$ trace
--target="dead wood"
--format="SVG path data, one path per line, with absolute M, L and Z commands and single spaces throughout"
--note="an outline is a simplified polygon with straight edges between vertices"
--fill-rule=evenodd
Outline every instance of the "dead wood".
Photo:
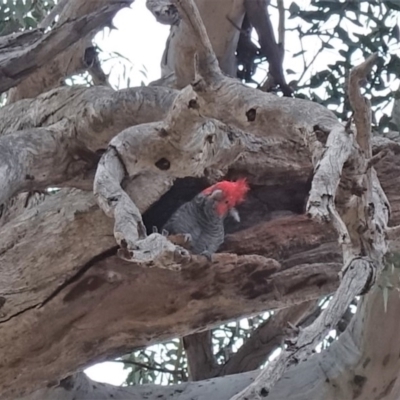
M 109 4 L 86 15 L 80 16 L 66 20 L 47 33 L 44 33 L 42 29 L 37 29 L 27 32 L 12 34 L 1 38 L 0 43 L 0 92 L 3 92 L 17 85 L 38 69 L 52 62 L 55 57 L 73 45 L 81 38 L 97 30 L 110 20 L 121 7 L 126 6 L 127 2 L 122 0 Z M 15 101 L 20 98 L 24 97 L 28 97 L 28 92 L 24 96 L 15 94 L 9 101 Z M 39 94 L 38 92 L 30 92 L 29 96 L 33 97 Z

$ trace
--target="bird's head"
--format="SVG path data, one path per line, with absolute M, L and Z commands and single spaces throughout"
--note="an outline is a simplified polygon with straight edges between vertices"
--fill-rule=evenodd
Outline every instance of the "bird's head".
M 215 201 L 215 210 L 217 214 L 221 217 L 225 217 L 230 212 L 235 219 L 240 220 L 235 207 L 239 204 L 243 202 L 247 193 L 249 189 L 246 179 L 240 179 L 234 182 L 232 181 L 222 181 L 215 184 L 203 190 L 202 194 L 209 197 Z

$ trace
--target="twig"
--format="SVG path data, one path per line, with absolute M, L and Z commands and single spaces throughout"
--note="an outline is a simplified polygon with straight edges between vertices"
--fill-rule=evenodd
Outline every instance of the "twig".
M 367 161 L 367 169 L 371 168 L 390 153 L 390 149 L 386 149 L 379 152 Z
M 298 86 L 310 67 L 311 66 L 312 66 L 314 62 L 324 48 L 324 46 L 322 45 L 313 57 L 309 64 L 307 66 L 304 54 L 304 50 L 302 41 L 300 39 L 301 48 L 303 52 L 302 57 L 303 55 L 303 60 L 304 66 L 303 71 L 301 75 L 297 81 L 298 85 Z
M 284 4 L 283 0 L 278 0 L 277 3 L 279 15 L 278 36 L 278 45 L 280 46 L 282 53 L 282 58 L 281 62 L 283 62 L 283 58 L 285 45 L 285 11 Z
M 372 136 L 371 131 L 371 119 L 369 102 L 361 94 L 359 88 L 359 82 L 365 79 L 372 69 L 378 58 L 378 53 L 374 53 L 360 65 L 354 68 L 351 72 L 349 78 L 349 85 L 348 94 L 350 103 L 354 113 L 353 117 L 357 128 L 357 141 L 367 158 L 372 158 L 371 139 Z
M 108 361 L 114 362 L 121 363 L 129 365 L 136 366 L 150 370 L 159 372 L 164 373 L 168 373 L 174 375 L 182 375 L 183 371 L 181 370 L 172 370 L 165 368 L 159 367 L 155 367 L 139 362 L 128 360 L 110 360 Z

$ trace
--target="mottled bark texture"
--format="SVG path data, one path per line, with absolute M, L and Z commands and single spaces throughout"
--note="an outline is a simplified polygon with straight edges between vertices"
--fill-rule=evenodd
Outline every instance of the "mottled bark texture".
M 53 44 L 47 43 L 46 36 L 42 39 L 42 44 L 34 51 L 27 64 L 19 63 L 18 67 L 28 69 L 23 77 L 13 84 L 8 94 L 7 102 L 12 103 L 20 99 L 36 97 L 43 92 L 58 86 L 68 77 L 74 74 L 83 72 L 89 68 L 86 52 L 92 48 L 92 39 L 97 32 L 106 26 L 111 26 L 112 19 L 119 10 L 130 5 L 134 0 L 68 0 L 58 12 L 59 19 L 48 34 L 50 38 L 54 37 Z M 74 46 L 60 48 L 64 42 L 70 44 Z M 90 18 L 90 14 L 97 15 L 96 19 Z M 72 21 L 76 21 L 74 26 Z
M 400 387 L 396 380 L 399 372 L 398 294 L 391 290 L 385 314 L 381 285 L 382 257 L 387 249 L 385 233 L 390 209 L 392 249 L 400 248 L 399 144 L 383 137 L 370 138 L 368 108 L 358 91 L 358 81 L 373 64 L 374 57 L 353 72 L 349 90 L 357 127 L 341 124 L 329 110 L 309 101 L 280 97 L 247 87 L 227 75 L 238 34 L 226 17 L 239 24 L 244 14 L 242 1 L 197 2 L 200 14 L 192 0 L 178 0 L 173 3 L 149 1 L 148 6 L 163 23 L 175 23 L 174 54 L 168 64 L 180 90 L 154 86 L 114 91 L 108 87 L 55 87 L 58 81 L 79 70 L 82 51 L 87 45 L 88 35 L 27 78 L 10 92 L 9 104 L 0 110 L 0 397 L 8 399 L 161 399 L 256 399 L 267 397 L 276 400 L 398 398 Z M 190 254 L 161 234 L 151 233 L 153 226 L 161 227 L 176 208 L 218 177 L 234 178 L 246 176 L 252 188 L 246 202 L 239 209 L 243 224 L 229 226 L 226 242 L 212 262 Z M 203 365 L 190 364 L 194 379 L 221 373 L 238 375 L 170 387 L 145 386 L 125 389 L 94 383 L 78 372 L 87 366 L 174 337 L 199 333 L 185 341 L 189 352 L 203 347 Z M 222 323 L 268 310 L 281 310 L 221 369 L 211 358 L 207 330 Z M 335 293 L 329 307 L 297 335 L 276 363 L 259 374 L 243 372 L 258 366 L 286 333 L 282 327 L 288 320 L 296 323 L 309 304 L 330 293 Z M 341 318 L 353 296 L 368 291 L 352 321 L 337 342 L 320 355 L 312 354 L 313 347 Z M 60 21 L 48 35 L 62 32 L 63 27 L 87 16 L 100 2 L 71 0 L 61 7 Z M 25 194 L 55 185 L 63 188 L 55 195 Z M 100 3 L 104 7 L 128 4 L 114 1 Z M 320 143 L 321 131 L 328 141 Z M 389 273 L 388 280 L 399 279 Z
M 0 93 L 18 85 L 9 92 L 8 102 L 12 102 L 22 98 L 34 97 L 60 83 L 61 78 L 78 71 L 76 64 L 78 58 L 83 70 L 84 50 L 89 44 L 95 33 L 111 21 L 117 11 L 130 4 L 129 0 L 105 1 L 69 1 L 73 7 L 60 15 L 59 21 L 51 31 L 44 33 L 44 28 L 40 28 L 27 32 L 11 34 L 0 39 Z M 64 63 L 57 66 L 62 70 L 61 74 L 54 70 L 56 61 Z M 86 45 L 77 47 L 82 40 L 86 40 Z M 92 3 L 93 7 L 85 7 Z

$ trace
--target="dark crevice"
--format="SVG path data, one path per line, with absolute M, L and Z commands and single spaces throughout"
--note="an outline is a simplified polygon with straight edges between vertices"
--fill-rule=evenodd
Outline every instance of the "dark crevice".
M 129 174 L 127 170 L 126 166 L 123 160 L 123 159 L 119 153 L 116 147 L 112 145 L 109 145 L 109 149 L 110 147 L 114 152 L 114 153 L 118 159 L 124 171 L 124 176 L 127 177 L 129 176 Z
M 246 201 L 237 208 L 242 221 L 238 223 L 231 218 L 226 219 L 225 229 L 227 234 L 232 233 L 249 228 L 258 224 L 286 214 L 303 214 L 305 210 L 305 205 L 310 186 L 310 182 L 291 182 L 287 185 L 277 186 L 258 186 L 252 185 Z M 190 201 L 195 196 L 209 185 L 205 178 L 185 178 L 176 180 L 172 188 L 165 194 L 144 213 L 143 220 L 149 235 L 153 232 L 153 227 L 157 227 L 159 232 L 174 211 L 184 203 Z M 231 179 L 228 175 L 225 179 Z
M 156 162 L 155 161 L 155 166 L 159 169 L 163 171 L 169 170 L 171 165 L 169 160 L 163 157 Z
M 11 315 L 7 318 L 3 320 L 0 321 L 0 324 L 5 323 L 9 321 L 15 317 L 16 317 L 24 313 L 37 307 L 38 305 L 39 304 L 35 304 L 22 310 L 16 313 Z
M 69 278 L 59 286 L 40 304 L 38 308 L 41 308 L 55 297 L 65 288 L 82 277 L 92 266 L 103 260 L 116 255 L 119 246 L 115 246 L 97 255 L 90 260 L 77 271 L 77 273 Z
M 191 200 L 191 199 L 208 186 L 207 181 L 202 178 L 184 178 L 176 180 L 172 188 L 166 193 L 143 214 L 143 220 L 149 235 L 153 232 L 153 226 L 156 226 L 160 231 L 162 226 L 165 224 L 174 211 L 184 203 Z

